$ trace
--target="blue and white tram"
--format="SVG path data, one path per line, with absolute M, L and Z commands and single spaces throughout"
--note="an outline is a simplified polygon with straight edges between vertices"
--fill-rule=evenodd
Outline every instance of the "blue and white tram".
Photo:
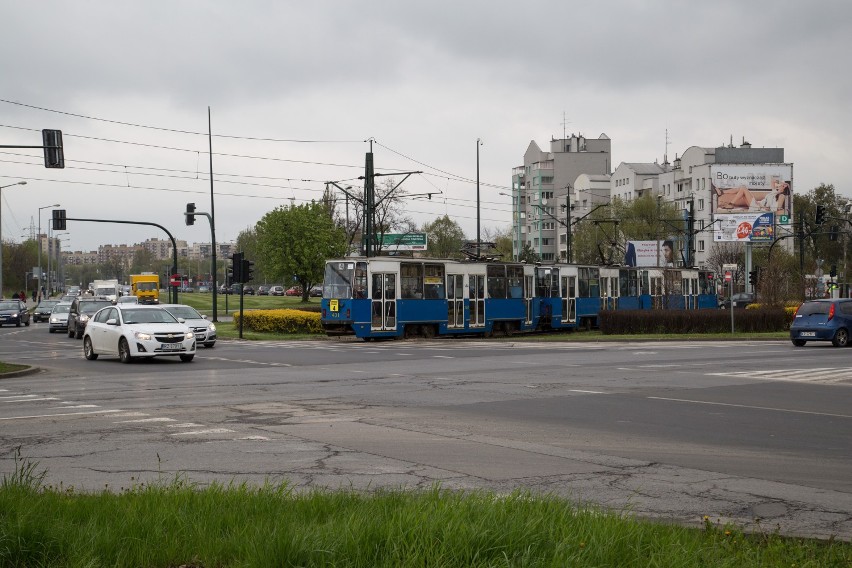
M 600 310 L 627 309 L 696 309 L 715 308 L 717 304 L 712 273 L 695 269 L 606 267 L 562 264 L 542 266 L 502 262 L 464 262 L 442 259 L 386 257 L 331 259 L 325 265 L 321 322 L 328 335 L 355 335 L 363 339 L 445 335 L 505 333 L 597 327 Z

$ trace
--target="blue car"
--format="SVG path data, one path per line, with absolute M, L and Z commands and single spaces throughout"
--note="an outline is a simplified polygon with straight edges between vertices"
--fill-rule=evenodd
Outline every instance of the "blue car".
M 798 347 L 804 346 L 808 341 L 831 341 L 835 347 L 843 347 L 848 346 L 852 329 L 852 299 L 822 299 L 803 302 L 797 311 L 790 328 L 790 337 L 793 344 Z

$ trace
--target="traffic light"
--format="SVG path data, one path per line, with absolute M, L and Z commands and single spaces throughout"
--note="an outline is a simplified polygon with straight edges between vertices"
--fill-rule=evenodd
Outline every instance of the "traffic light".
M 233 275 L 232 282 L 237 283 L 243 283 L 244 281 L 242 272 L 243 266 L 243 252 L 232 253 L 232 273 Z
M 825 215 L 826 211 L 825 206 L 821 205 L 816 205 L 815 225 L 822 225 L 825 220 Z
M 46 168 L 64 168 L 64 153 L 62 139 L 62 134 L 60 130 L 56 130 L 42 129 L 43 139 L 44 161 Z
M 52 212 L 52 227 L 54 231 L 62 230 L 66 230 L 66 210 L 62 209 L 54 209 Z
M 195 221 L 195 217 L 194 213 L 196 208 L 195 203 L 187 203 L 186 205 L 185 222 L 187 226 L 194 225 Z
M 836 265 L 832 265 L 830 269 L 830 276 L 832 279 L 836 277 L 837 275 L 837 267 Z
M 241 274 L 242 278 L 241 282 L 246 283 L 252 281 L 253 279 L 254 262 L 247 259 L 243 259 L 242 262 Z
M 749 272 L 749 283 L 753 286 L 757 285 L 758 279 L 758 270 L 753 270 Z
M 225 285 L 228 289 L 229 288 L 233 282 L 233 271 L 231 267 L 228 267 L 226 273 Z

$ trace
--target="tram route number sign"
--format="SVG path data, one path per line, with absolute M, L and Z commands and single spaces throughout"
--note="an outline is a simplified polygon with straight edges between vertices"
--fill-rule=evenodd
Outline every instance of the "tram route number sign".
M 330 299 L 329 302 L 329 310 L 332 312 L 339 312 L 339 301 L 336 299 Z

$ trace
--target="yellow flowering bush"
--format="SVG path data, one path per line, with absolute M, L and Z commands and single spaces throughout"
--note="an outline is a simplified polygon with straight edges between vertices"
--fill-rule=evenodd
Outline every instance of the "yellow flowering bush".
M 289 334 L 298 333 L 323 333 L 319 313 L 292 309 L 275 309 L 271 310 L 253 310 L 244 312 L 243 328 L 258 332 Z M 239 327 L 240 313 L 234 313 L 234 327 Z

